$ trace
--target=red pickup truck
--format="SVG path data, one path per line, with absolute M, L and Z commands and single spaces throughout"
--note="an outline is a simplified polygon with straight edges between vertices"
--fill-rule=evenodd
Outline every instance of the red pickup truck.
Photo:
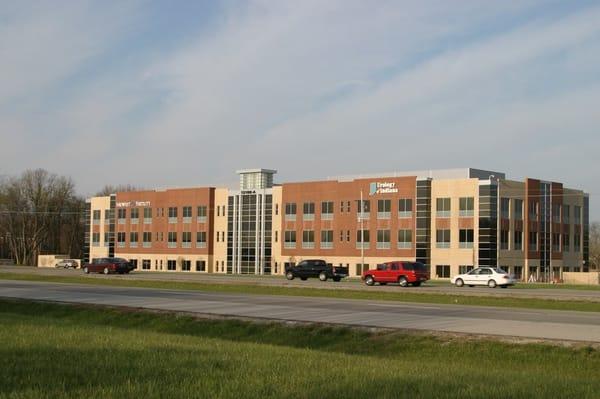
M 410 284 L 414 286 L 419 286 L 424 282 L 430 279 L 430 274 L 425 265 L 419 262 L 399 261 L 393 262 L 387 262 L 382 264 L 378 264 L 376 269 L 368 270 L 363 272 L 361 277 L 365 284 L 371 286 L 378 282 L 381 286 L 390 283 L 397 283 L 404 288 Z

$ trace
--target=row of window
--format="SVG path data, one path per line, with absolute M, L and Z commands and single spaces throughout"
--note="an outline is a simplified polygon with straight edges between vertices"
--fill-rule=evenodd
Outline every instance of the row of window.
M 202 272 L 206 272 L 206 261 L 202 260 L 197 260 L 195 263 L 195 271 Z M 191 264 L 192 264 L 190 260 L 180 260 L 180 271 L 191 271 Z M 177 260 L 166 260 L 166 270 L 174 271 L 177 270 Z M 141 270 L 151 270 L 151 259 L 142 259 Z M 163 260 L 155 260 L 154 270 L 163 270 Z M 130 259 L 130 261 L 134 266 L 136 270 L 138 267 L 138 259 Z
M 413 202 L 411 198 L 406 198 L 397 200 L 397 208 L 398 216 L 408 218 L 412 217 L 413 209 Z M 377 212 L 378 218 L 390 218 L 392 211 L 392 200 L 388 199 L 377 200 Z M 321 219 L 327 220 L 333 218 L 334 210 L 334 201 L 323 201 L 321 204 Z M 315 210 L 315 202 L 306 202 L 302 204 L 303 220 L 314 220 Z M 289 221 L 296 220 L 297 211 L 297 207 L 296 203 L 285 203 L 285 219 Z M 370 200 L 362 200 L 362 207 L 360 200 L 356 200 L 356 211 L 360 214 L 369 214 L 371 209 L 370 206 Z M 351 201 L 340 201 L 339 209 L 340 213 L 351 212 Z
M 551 211 L 551 218 L 554 223 L 560 223 L 569 224 L 571 221 L 571 205 L 553 204 Z M 542 210 L 540 210 L 540 201 L 530 200 L 528 204 L 528 210 L 529 218 L 536 221 Z M 509 199 L 501 198 L 501 213 L 502 217 L 507 218 L 510 213 L 509 207 L 510 205 Z M 581 206 L 573 206 L 573 223 L 577 225 L 581 224 L 582 210 Z M 514 201 L 521 201 L 521 207 L 523 201 L 519 200 Z
M 552 241 L 552 251 L 557 252 L 570 252 L 571 248 L 571 244 L 570 235 L 568 234 L 553 233 L 551 237 Z M 529 251 L 536 251 L 541 250 L 539 240 L 540 233 L 536 232 L 529 232 Z M 573 234 L 573 252 L 581 252 L 581 234 Z M 508 231 L 503 230 L 501 233 L 501 239 L 500 241 L 501 249 L 508 249 Z M 514 232 L 516 234 L 522 232 Z M 521 249 L 520 247 L 514 249 Z
M 153 215 L 152 209 L 154 208 L 147 207 L 143 208 L 129 208 L 129 216 L 133 224 L 140 218 L 140 210 L 142 210 L 144 221 L 146 223 L 151 223 Z M 208 210 L 207 206 L 196 206 L 196 216 L 198 222 L 205 222 L 207 218 L 207 214 Z M 183 220 L 189 219 L 190 223 L 193 216 L 192 206 L 184 206 L 181 208 Z M 124 221 L 127 217 L 128 208 L 119 208 L 117 211 L 117 218 L 120 223 L 124 223 Z M 167 214 L 170 222 L 178 217 L 178 207 L 169 207 Z M 101 214 L 101 210 L 93 210 L 93 224 L 99 224 Z M 164 208 L 156 208 L 156 217 L 164 217 Z M 108 223 L 111 218 L 110 210 L 105 210 L 105 222 Z M 225 206 L 217 207 L 218 215 L 219 217 L 222 212 L 225 216 Z
M 413 236 L 413 230 L 404 229 L 398 230 L 397 237 L 397 248 L 402 249 L 407 249 L 412 248 Z M 377 249 L 387 249 L 391 248 L 391 230 L 377 230 L 376 234 L 377 238 L 376 245 Z M 329 249 L 333 248 L 334 238 L 334 230 L 320 230 L 320 249 Z M 356 230 L 356 238 L 357 248 L 369 248 L 370 238 L 370 230 Z M 315 232 L 312 230 L 304 230 L 302 233 L 302 249 L 311 249 L 315 247 Z M 296 248 L 297 234 L 295 230 L 284 231 L 284 248 L 289 249 Z M 350 230 L 340 230 L 339 242 L 350 241 Z M 276 231 L 275 238 L 275 243 L 278 240 Z

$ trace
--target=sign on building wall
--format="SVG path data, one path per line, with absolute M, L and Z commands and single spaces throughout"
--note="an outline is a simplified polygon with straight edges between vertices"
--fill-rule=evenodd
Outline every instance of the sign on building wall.
M 373 182 L 371 183 L 370 184 L 370 195 L 383 194 L 398 193 L 398 189 L 395 182 Z
M 125 208 L 134 206 L 137 207 L 147 207 L 151 206 L 151 205 L 150 201 L 129 201 L 127 202 L 117 202 L 116 205 L 117 208 Z

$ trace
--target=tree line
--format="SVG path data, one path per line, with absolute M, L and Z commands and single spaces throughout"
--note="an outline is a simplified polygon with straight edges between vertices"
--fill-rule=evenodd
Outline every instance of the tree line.
M 17 265 L 36 265 L 38 254 L 63 254 L 75 258 L 83 257 L 85 226 L 85 199 L 76 193 L 74 184 L 71 178 L 54 174 L 42 169 L 24 171 L 20 176 L 0 179 L 0 259 L 12 259 Z M 590 269 L 600 269 L 600 222 L 592 222 L 590 226 Z M 107 195 L 118 192 L 139 190 L 141 189 L 129 184 L 116 186 L 106 185 L 95 195 Z
M 76 193 L 75 186 L 71 178 L 54 174 L 42 169 L 24 171 L 20 176 L 4 178 L 0 181 L 0 259 L 11 259 L 16 265 L 36 265 L 38 254 L 62 254 L 74 258 L 83 257 L 85 230 L 85 198 Z M 125 186 L 105 186 L 96 195 L 106 195 L 120 191 L 136 190 L 135 186 L 127 185 Z

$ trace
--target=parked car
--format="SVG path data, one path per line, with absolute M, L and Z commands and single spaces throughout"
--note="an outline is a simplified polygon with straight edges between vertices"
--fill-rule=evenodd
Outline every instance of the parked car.
M 55 267 L 58 268 L 77 268 L 79 265 L 77 261 L 72 259 L 63 259 L 56 263 Z
M 486 285 L 491 288 L 499 286 L 503 288 L 516 284 L 516 279 L 501 268 L 487 267 L 480 267 L 470 271 L 467 273 L 454 276 L 450 281 L 458 287 L 462 287 L 464 285 L 472 286 L 479 285 Z
M 388 283 L 397 283 L 404 288 L 410 284 L 414 286 L 419 286 L 424 282 L 430 279 L 430 274 L 426 266 L 419 262 L 396 261 L 378 264 L 376 269 L 367 270 L 362 273 L 361 277 L 365 284 L 371 286 L 377 282 L 381 285 L 385 285 Z
M 92 262 L 84 265 L 83 268 L 84 273 L 102 273 L 106 274 L 113 273 L 120 273 L 118 274 L 128 273 L 135 268 L 130 262 L 125 259 L 121 258 L 97 258 L 92 260 Z
M 287 280 L 292 280 L 297 277 L 303 280 L 312 277 L 318 277 L 321 281 L 325 281 L 330 278 L 337 282 L 343 278 L 348 276 L 348 267 L 334 266 L 325 262 L 324 260 L 316 259 L 302 260 L 297 265 L 285 268 L 286 276 Z

